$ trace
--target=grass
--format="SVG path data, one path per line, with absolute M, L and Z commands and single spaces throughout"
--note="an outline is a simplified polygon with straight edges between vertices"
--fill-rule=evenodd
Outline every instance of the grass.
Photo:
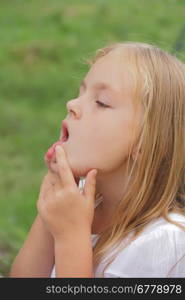
M 58 139 L 61 122 L 66 115 L 66 102 L 77 95 L 79 82 L 88 70 L 88 66 L 84 64 L 84 59 L 88 58 L 99 48 L 109 43 L 128 40 L 154 43 L 164 49 L 177 54 L 181 59 L 185 60 L 185 35 L 184 31 L 185 23 L 184 19 L 185 1 L 179 0 L 123 0 L 108 1 L 102 0 L 72 0 L 68 1 L 56 0 L 8 0 L 1 0 L 0 5 L 0 131 L 1 140 L 0 149 L 0 273 L 4 276 L 8 276 L 12 261 L 23 242 L 36 214 L 35 204 L 38 198 L 39 188 L 46 170 L 43 160 L 44 153 L 51 144 Z

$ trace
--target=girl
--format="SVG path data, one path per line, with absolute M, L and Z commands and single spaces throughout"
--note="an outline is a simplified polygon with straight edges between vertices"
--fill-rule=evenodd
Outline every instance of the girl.
M 11 277 L 170 277 L 185 277 L 185 65 L 174 56 L 152 45 L 133 42 L 113 43 L 99 50 L 90 62 L 91 67 L 81 85 L 78 97 L 67 103 L 68 115 L 63 125 L 63 138 L 52 146 L 45 157 L 45 161 L 48 167 L 48 172 L 43 181 L 37 205 L 38 215 L 22 248 L 15 259 L 11 271 Z M 78 181 L 83 177 L 86 185 L 82 188 L 83 181 Z

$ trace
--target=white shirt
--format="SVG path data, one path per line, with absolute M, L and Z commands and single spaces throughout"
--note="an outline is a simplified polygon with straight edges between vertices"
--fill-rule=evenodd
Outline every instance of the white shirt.
M 140 278 L 144 277 L 148 278 L 153 277 L 181 277 L 185 278 L 185 231 L 184 231 L 175 225 L 171 224 L 161 217 L 150 222 L 139 236 L 124 249 L 120 252 L 114 260 L 105 271 L 104 278 L 115 277 L 127 278 L 132 277 Z M 185 225 L 185 217 L 180 215 L 181 214 L 169 213 L 170 218 Z M 95 277 L 100 277 L 100 272 L 103 268 L 108 257 L 106 259 L 102 260 L 95 271 Z M 97 235 L 92 235 L 92 241 L 94 246 L 99 236 Z M 124 239 L 123 243 L 127 240 L 128 239 Z
M 114 260 L 107 268 L 104 274 L 104 278 L 118 277 L 125 278 L 136 278 L 147 277 L 145 278 L 162 277 L 180 277 L 185 278 L 185 231 L 173 224 L 166 221 L 164 218 L 160 217 L 148 223 L 141 234 L 125 248 L 119 252 Z M 94 278 L 101 277 L 101 272 L 111 256 L 114 250 L 114 249 L 108 252 L 105 258 L 104 257 L 94 271 Z M 185 226 L 185 216 L 175 213 L 170 213 L 169 217 Z M 94 247 L 99 237 L 99 234 L 92 234 L 92 247 Z M 55 277 L 55 266 L 51 272 L 51 277 Z M 132 233 L 131 233 L 121 242 L 124 244 Z M 99 201 L 96 206 L 100 203 Z

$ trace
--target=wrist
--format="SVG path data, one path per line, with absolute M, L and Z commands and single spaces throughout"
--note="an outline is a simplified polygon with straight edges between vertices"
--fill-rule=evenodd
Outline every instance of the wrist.
M 61 243 L 67 242 L 71 242 L 69 241 L 79 239 L 91 238 L 91 230 L 86 229 L 82 228 L 77 230 L 76 229 L 70 230 L 69 229 L 64 232 L 60 233 L 56 234 L 58 235 L 53 236 L 55 244 L 57 245 Z
M 43 220 L 39 214 L 38 214 L 36 218 L 36 222 L 38 229 L 44 233 L 45 234 L 52 237 L 52 236 L 46 226 Z
M 71 232 L 55 239 L 54 251 L 55 255 L 56 277 L 66 278 L 73 277 L 75 278 L 80 277 L 80 278 L 87 277 L 93 277 L 93 255 L 91 235 L 90 231 L 86 231 L 82 230 L 78 231 L 76 230 L 75 232 Z

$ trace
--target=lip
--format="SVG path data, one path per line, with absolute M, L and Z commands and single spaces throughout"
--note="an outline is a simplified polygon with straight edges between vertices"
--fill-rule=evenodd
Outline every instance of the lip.
M 60 136 L 60 140 L 63 142 L 67 141 L 68 138 L 66 139 L 67 134 L 68 132 L 68 136 L 69 138 L 69 131 L 67 122 L 64 120 L 62 122 L 62 131 Z
M 57 145 L 62 145 L 62 141 L 60 139 L 59 141 L 55 142 L 48 150 L 46 154 L 46 157 L 49 159 L 51 159 L 55 151 L 56 144 Z
M 62 122 L 62 128 L 60 136 L 58 141 L 53 144 L 48 150 L 46 154 L 46 157 L 49 159 L 51 159 L 55 151 L 56 144 L 57 146 L 59 143 L 59 145 L 68 141 L 68 138 L 66 140 L 67 133 L 66 135 L 66 131 L 68 131 L 68 135 L 69 137 L 69 131 L 67 122 L 64 119 Z

